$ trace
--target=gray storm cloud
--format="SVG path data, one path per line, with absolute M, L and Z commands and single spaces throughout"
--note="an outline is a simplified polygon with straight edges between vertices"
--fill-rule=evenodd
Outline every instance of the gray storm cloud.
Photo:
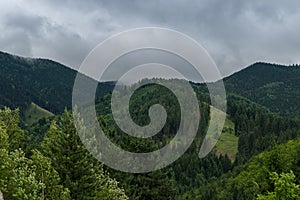
M 256 61 L 263 61 L 287 64 L 299 63 L 300 57 L 298 53 L 300 45 L 299 33 L 300 29 L 300 13 L 297 9 L 300 5 L 299 1 L 294 0 L 288 1 L 261 1 L 257 0 L 249 1 L 230 0 L 226 1 L 208 0 L 200 1 L 164 0 L 142 1 L 135 0 L 127 1 L 122 0 L 112 1 L 107 0 L 101 1 L 92 0 L 88 1 L 60 1 L 56 0 L 52 1 L 10 1 L 0 2 L 0 50 L 25 56 L 42 57 L 53 59 L 76 69 L 88 53 L 99 43 L 111 35 L 128 29 L 149 26 L 155 26 L 169 28 L 182 32 L 192 37 L 206 48 L 219 67 L 221 72 L 224 76 L 232 73 Z

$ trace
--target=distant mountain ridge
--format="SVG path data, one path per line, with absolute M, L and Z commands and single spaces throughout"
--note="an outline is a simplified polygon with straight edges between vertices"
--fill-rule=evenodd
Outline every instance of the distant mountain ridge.
M 65 108 L 71 109 L 72 91 L 74 82 L 77 72 L 73 69 L 48 59 L 41 59 L 25 58 L 5 53 L 0 51 L 0 107 L 7 106 L 13 108 L 20 108 L 24 111 L 32 102 L 53 113 L 59 113 Z M 292 66 L 288 66 L 258 62 L 228 77 L 224 78 L 224 82 L 227 93 L 241 96 L 246 98 L 267 108 L 271 111 L 285 116 L 296 117 L 300 117 L 300 66 L 296 65 Z M 107 83 L 101 83 L 101 89 L 97 89 L 98 98 L 112 91 L 114 84 L 112 81 Z M 204 91 L 200 89 L 198 92 L 203 93 Z M 197 87 L 197 83 L 193 86 Z
M 60 113 L 66 108 L 71 108 L 72 98 L 72 90 L 77 71 L 74 70 L 59 63 L 46 59 L 39 59 L 25 58 L 8 54 L 9 53 L 0 52 L 0 81 L 1 79 L 0 88 L 0 107 L 7 106 L 11 108 L 16 108 L 25 109 L 33 102 L 53 113 Z M 103 83 L 101 87 L 102 91 L 97 91 L 100 96 L 109 92 L 112 88 L 112 84 L 108 83 Z
M 8 106 L 13 108 L 17 107 L 24 108 L 32 102 L 32 101 L 52 112 L 57 113 L 65 106 L 69 106 L 67 100 L 70 94 L 69 90 L 77 72 L 73 70 L 53 61 L 44 59 L 29 59 L 10 55 L 6 53 L 0 52 L 0 75 L 1 79 L 0 90 L 1 91 L 0 104 Z
M 258 62 L 224 79 L 225 87 L 227 93 L 232 93 L 237 94 L 268 108 L 273 112 L 280 114 L 284 116 L 296 117 L 300 117 L 300 66 L 298 65 L 287 66 L 267 63 Z

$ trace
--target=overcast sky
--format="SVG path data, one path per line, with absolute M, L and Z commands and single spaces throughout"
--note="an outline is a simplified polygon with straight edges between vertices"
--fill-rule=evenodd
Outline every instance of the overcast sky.
M 99 43 L 111 35 L 128 29 L 149 26 L 156 26 L 174 29 L 189 35 L 205 47 L 216 63 L 224 76 L 232 73 L 256 61 L 263 61 L 286 64 L 300 63 L 300 0 L 287 1 L 277 0 L 270 1 L 254 0 L 245 1 L 241 0 L 184 0 L 102 0 L 69 0 L 65 1 L 59 0 L 33 0 L 29 1 L 21 0 L 0 0 L 0 50 L 19 55 L 31 57 L 40 57 L 52 59 L 74 68 L 78 67 L 90 51 Z

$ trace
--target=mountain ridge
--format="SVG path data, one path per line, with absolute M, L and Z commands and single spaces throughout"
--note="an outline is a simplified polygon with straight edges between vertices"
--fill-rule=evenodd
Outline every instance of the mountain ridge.
M 224 78 L 225 86 L 227 93 L 234 93 L 247 98 L 263 106 L 268 107 L 271 111 L 279 114 L 284 116 L 295 117 L 299 117 L 300 115 L 300 95 L 300 65 L 292 65 L 290 66 L 274 64 L 269 63 L 257 62 L 242 70 L 228 77 Z
M 0 76 L 2 83 L 0 86 L 1 95 L 0 100 L 0 105 L 15 108 L 20 107 L 22 110 L 33 102 L 53 113 L 59 113 L 65 108 L 71 109 L 72 88 L 77 72 L 75 69 L 61 64 L 53 60 L 41 58 L 27 58 L 10 54 L 9 53 L 0 51 Z M 233 94 L 241 96 L 270 109 L 272 112 L 286 116 L 293 117 L 300 117 L 300 88 L 300 69 L 299 65 L 294 65 L 290 66 L 260 62 L 256 62 L 243 69 L 228 76 L 223 79 L 227 94 Z M 112 91 L 115 83 L 111 82 L 106 84 L 102 85 L 102 89 L 96 91 L 102 96 Z
M 0 107 L 2 108 L 5 106 L 9 107 L 13 109 L 20 108 L 22 117 L 22 111 L 27 110 L 25 109 L 33 103 L 55 114 L 62 113 L 65 108 L 71 109 L 72 101 L 72 93 L 74 81 L 77 74 L 75 70 L 59 63 L 48 59 L 34 58 L 26 58 L 9 54 L 0 51 L 0 78 L 1 82 L 0 87 Z M 97 91 L 97 97 L 99 98 L 111 90 L 112 84 L 103 82 Z

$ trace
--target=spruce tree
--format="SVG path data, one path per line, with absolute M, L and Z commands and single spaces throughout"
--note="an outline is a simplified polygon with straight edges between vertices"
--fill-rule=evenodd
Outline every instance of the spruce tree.
M 97 196 L 105 196 L 109 199 L 127 199 L 127 198 L 122 189 L 116 189 L 117 183 L 107 183 L 115 181 L 109 177 L 104 172 L 101 164 L 97 160 L 93 158 L 83 145 L 77 133 L 71 114 L 66 109 L 60 118 L 52 123 L 49 130 L 46 134 L 41 146 L 44 154 L 51 159 L 52 164 L 59 174 L 60 175 L 62 184 L 70 190 L 71 198 L 77 200 L 94 199 L 98 199 Z M 113 196 L 117 196 L 116 198 L 112 198 Z M 105 194 L 104 190 L 108 191 Z

